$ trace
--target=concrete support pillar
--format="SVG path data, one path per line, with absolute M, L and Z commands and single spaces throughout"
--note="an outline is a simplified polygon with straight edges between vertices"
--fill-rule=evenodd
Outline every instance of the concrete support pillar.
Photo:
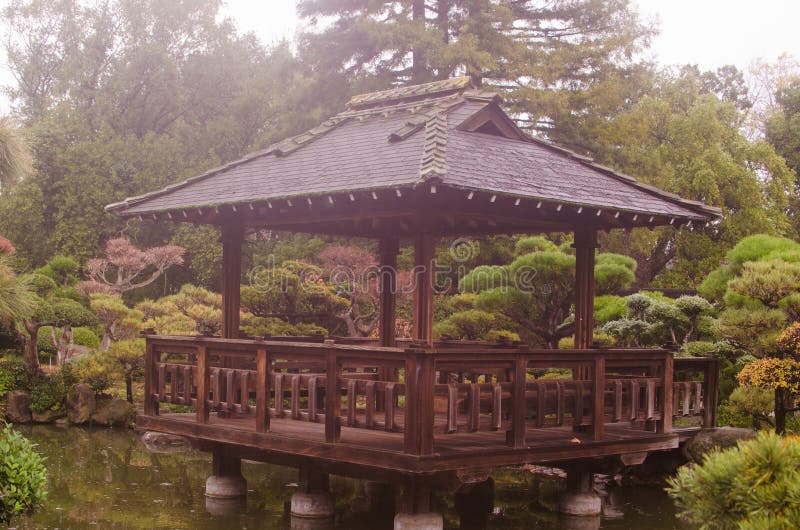
M 602 510 L 602 502 L 600 497 L 593 490 L 593 475 L 589 468 L 581 465 L 576 464 L 567 468 L 567 490 L 558 505 L 558 511 L 566 515 L 575 516 L 597 516 L 601 514 Z
M 207 478 L 206 485 L 205 495 L 210 498 L 221 499 L 233 499 L 245 497 L 247 492 L 247 483 L 241 472 L 241 459 L 224 455 L 221 450 L 213 451 L 212 462 L 212 475 Z
M 292 528 L 309 525 L 294 519 L 307 520 L 332 521 L 335 514 L 335 502 L 329 490 L 329 474 L 319 472 L 308 467 L 300 467 L 299 490 L 291 496 L 290 507 L 292 522 Z
M 411 484 L 404 488 L 399 500 L 398 511 L 394 520 L 394 530 L 443 530 L 443 517 L 441 513 L 431 512 L 430 493 L 430 489 L 416 484 Z

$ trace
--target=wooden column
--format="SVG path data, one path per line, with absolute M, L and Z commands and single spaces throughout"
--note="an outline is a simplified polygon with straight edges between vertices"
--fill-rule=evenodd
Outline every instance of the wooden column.
M 419 234 L 415 239 L 415 259 L 414 278 L 415 282 L 414 303 L 414 325 L 413 336 L 415 341 L 432 345 L 433 339 L 433 291 L 435 267 L 435 237 L 430 234 Z
M 574 247 L 576 251 L 575 339 L 575 348 L 582 349 L 588 348 L 592 345 L 594 323 L 593 308 L 595 288 L 594 281 L 595 250 L 597 246 L 597 230 L 593 227 L 582 227 L 575 230 L 574 235 Z
M 222 235 L 223 256 L 222 275 L 222 310 L 223 314 L 222 331 L 222 338 L 238 338 L 239 334 L 240 300 L 240 286 L 242 270 L 242 256 L 243 226 L 238 221 L 221 225 Z
M 391 347 L 396 346 L 396 336 L 395 323 L 396 319 L 397 265 L 397 257 L 399 250 L 399 242 L 397 238 L 388 237 L 380 240 L 379 245 L 380 275 L 380 308 L 381 314 L 379 334 L 382 346 Z

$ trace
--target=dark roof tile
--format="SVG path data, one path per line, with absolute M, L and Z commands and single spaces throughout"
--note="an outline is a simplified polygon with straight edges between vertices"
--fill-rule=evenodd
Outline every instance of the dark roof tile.
M 131 198 L 106 208 L 122 215 L 134 215 L 195 207 L 393 187 L 416 186 L 419 182 L 434 178 L 446 185 L 579 205 L 688 218 L 707 218 L 718 214 L 716 210 L 645 185 L 559 147 L 520 134 L 521 140 L 455 129 L 462 123 L 488 105 L 500 103 L 497 95 L 474 88 L 466 77 L 368 94 L 353 98 L 345 111 L 309 131 L 189 180 L 140 197 Z

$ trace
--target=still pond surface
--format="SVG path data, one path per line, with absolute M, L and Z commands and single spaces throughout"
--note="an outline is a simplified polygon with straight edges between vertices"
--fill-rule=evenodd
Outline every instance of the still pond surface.
M 113 528 L 118 529 L 289 529 L 292 525 L 284 509 L 298 474 L 292 468 L 245 462 L 242 467 L 250 489 L 246 503 L 232 515 L 211 515 L 207 510 L 202 488 L 211 468 L 209 454 L 195 452 L 150 454 L 132 431 L 50 426 L 21 426 L 20 430 L 38 446 L 37 450 L 47 458 L 49 496 L 45 506 L 32 516 L 13 521 L 14 528 L 31 529 Z M 450 496 L 441 498 L 438 507 L 445 514 L 445 528 L 528 529 L 576 529 L 576 524 L 542 507 L 535 492 L 538 484 L 543 500 L 556 484 L 552 478 L 535 476 L 524 471 L 506 471 L 496 475 L 495 509 L 491 515 L 461 521 Z M 582 521 L 582 528 L 663 530 L 679 528 L 671 501 L 659 489 L 643 487 L 612 488 L 605 515 L 596 521 Z M 363 485 L 359 480 L 332 479 L 332 488 L 337 500 L 336 529 L 391 530 L 393 514 L 387 509 L 372 514 L 364 510 Z

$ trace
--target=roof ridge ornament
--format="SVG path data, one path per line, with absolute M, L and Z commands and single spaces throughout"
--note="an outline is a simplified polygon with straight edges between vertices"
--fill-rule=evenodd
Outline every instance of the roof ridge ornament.
M 436 113 L 425 124 L 425 142 L 423 150 L 423 156 L 420 171 L 420 183 L 433 179 L 443 180 L 446 174 L 446 154 L 447 132 L 447 110 Z

